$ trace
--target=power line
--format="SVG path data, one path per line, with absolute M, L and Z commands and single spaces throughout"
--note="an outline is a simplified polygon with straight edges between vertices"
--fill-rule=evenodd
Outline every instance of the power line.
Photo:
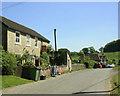
M 42 36 L 44 36 L 54 31 L 52 30 L 54 29 L 51 30 L 45 34 Z
M 20 3 L 13 4 L 9 6 L 2 8 L 2 10 L 4 10 L 8 8 L 14 7 L 23 3 L 25 2 L 18 2 Z

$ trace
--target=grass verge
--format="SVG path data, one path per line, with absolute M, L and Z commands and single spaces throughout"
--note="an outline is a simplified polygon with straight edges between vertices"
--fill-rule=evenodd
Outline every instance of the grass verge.
M 120 72 L 117 73 L 119 74 L 114 75 L 112 78 L 111 82 L 113 91 L 111 91 L 111 94 L 114 94 L 111 96 L 115 96 L 113 95 L 117 96 L 115 94 L 119 94 L 117 95 L 120 96 Z M 114 71 L 120 71 L 120 66 L 113 68 Z
M 114 58 L 115 60 L 115 64 L 118 65 L 119 58 L 120 54 L 120 52 L 105 52 L 104 54 L 107 58 L 109 63 L 111 60 L 111 63 Z
M 2 78 L 2 89 L 15 86 L 27 83 L 32 82 L 34 81 L 32 80 L 25 79 L 11 75 L 3 75 Z

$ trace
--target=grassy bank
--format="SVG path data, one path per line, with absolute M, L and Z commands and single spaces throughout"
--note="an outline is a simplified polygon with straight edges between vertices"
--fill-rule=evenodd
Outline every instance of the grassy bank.
M 111 81 L 112 87 L 112 89 L 115 89 L 110 93 L 113 94 L 118 94 L 118 96 L 120 96 L 120 72 L 119 73 L 113 76 Z M 120 66 L 118 67 L 113 68 L 114 71 L 120 71 L 120 67 Z
M 10 75 L 6 75 L 2 76 L 2 89 L 5 88 L 11 87 L 23 84 L 31 82 L 33 82 L 33 80 L 29 80 L 18 77 Z
M 120 52 L 106 52 L 108 53 L 104 53 L 104 54 L 107 58 L 109 62 L 111 62 L 114 58 L 117 66 L 119 60 Z

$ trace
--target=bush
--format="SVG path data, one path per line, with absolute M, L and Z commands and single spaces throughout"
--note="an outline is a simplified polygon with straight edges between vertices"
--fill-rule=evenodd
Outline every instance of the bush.
M 41 65 L 39 65 L 43 68 L 47 67 L 47 66 L 49 62 L 49 57 L 47 53 L 45 52 L 43 52 L 41 57 L 39 58 L 40 60 Z
M 3 49 L 2 52 L 2 74 L 5 75 L 13 75 L 15 72 L 17 65 L 17 61 L 15 55 L 6 51 L 6 53 Z
M 15 59 L 17 59 L 17 66 L 21 66 L 22 62 L 21 64 L 22 58 L 23 57 L 19 56 Z
M 29 51 L 26 50 L 24 54 L 22 55 L 21 60 L 24 60 L 30 57 Z
M 34 63 L 32 61 L 28 61 L 24 63 L 24 65 L 28 65 L 32 66 Z
M 97 61 L 91 60 L 89 56 L 86 56 L 85 58 L 81 60 L 82 65 L 83 63 L 85 63 L 83 64 L 88 63 L 88 68 L 93 68 L 93 67 L 96 62 Z
M 42 53 L 42 58 L 44 59 L 45 63 L 49 63 L 49 57 L 47 53 L 45 52 Z
M 56 55 L 54 59 L 55 63 L 55 64 L 59 66 L 60 65 L 66 65 L 67 63 L 67 56 L 66 52 L 62 51 L 58 51 L 58 53 L 56 53 Z

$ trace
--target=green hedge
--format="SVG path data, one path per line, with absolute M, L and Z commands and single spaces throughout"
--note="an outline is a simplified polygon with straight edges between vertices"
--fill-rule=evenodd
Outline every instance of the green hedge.
M 96 62 L 97 61 L 91 60 L 89 56 L 86 56 L 85 58 L 81 60 L 82 65 L 83 64 L 88 63 L 88 68 L 93 68 L 93 67 Z
M 17 63 L 18 63 L 16 58 L 15 55 L 6 51 L 6 53 L 3 49 L 2 52 L 2 74 L 5 75 L 13 75 L 14 74 L 17 67 Z

